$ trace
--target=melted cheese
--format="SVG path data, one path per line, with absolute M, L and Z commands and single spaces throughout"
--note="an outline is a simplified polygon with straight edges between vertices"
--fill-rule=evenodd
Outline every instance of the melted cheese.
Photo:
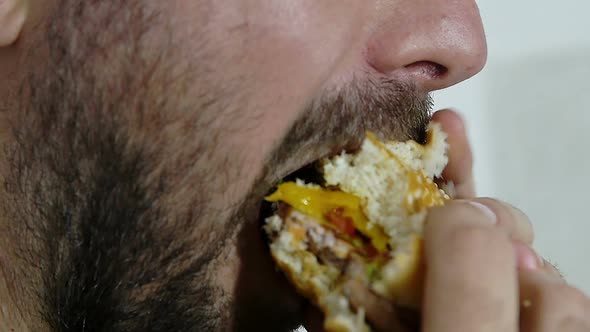
M 387 249 L 388 238 L 384 232 L 380 227 L 370 224 L 362 210 L 361 201 L 357 196 L 340 191 L 334 191 L 321 188 L 315 188 L 301 186 L 293 182 L 287 182 L 280 185 L 276 191 L 265 199 L 271 202 L 282 201 L 299 211 L 323 223 L 329 224 L 326 215 L 332 210 L 336 208 L 344 208 L 343 216 L 352 218 L 355 228 L 361 233 L 370 239 L 373 246 L 380 252 L 385 252 Z

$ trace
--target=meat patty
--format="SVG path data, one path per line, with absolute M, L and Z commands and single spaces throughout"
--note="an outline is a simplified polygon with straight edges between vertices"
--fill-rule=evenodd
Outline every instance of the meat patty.
M 282 220 L 282 224 L 274 230 L 274 232 L 287 231 L 292 233 L 295 247 L 304 248 L 315 255 L 321 264 L 336 268 L 340 273 L 337 287 L 341 287 L 343 292 L 349 300 L 350 308 L 356 312 L 362 310 L 367 320 L 375 331 L 411 331 L 401 325 L 398 309 L 390 302 L 376 293 L 371 288 L 371 270 L 376 269 L 374 265 L 379 263 L 379 257 L 367 257 L 367 252 L 363 249 L 364 243 L 353 244 L 354 239 L 342 233 L 336 228 L 325 223 L 321 223 L 306 215 L 281 203 L 279 214 Z M 363 240 L 359 238 L 357 242 Z

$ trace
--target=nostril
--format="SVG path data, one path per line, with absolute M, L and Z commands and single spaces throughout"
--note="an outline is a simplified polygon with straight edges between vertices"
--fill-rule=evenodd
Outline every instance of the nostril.
M 411 71 L 413 74 L 422 76 L 428 79 L 437 79 L 441 78 L 448 73 L 448 68 L 440 64 L 429 61 L 419 61 L 405 66 L 406 69 Z

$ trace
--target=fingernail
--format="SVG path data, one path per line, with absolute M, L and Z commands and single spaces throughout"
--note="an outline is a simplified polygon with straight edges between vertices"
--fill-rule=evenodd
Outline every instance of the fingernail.
M 513 244 L 513 245 L 517 263 L 518 268 L 526 270 L 535 270 L 539 268 L 542 262 L 539 256 L 531 248 L 524 244 L 517 242 Z
M 472 201 L 466 201 L 470 204 L 478 209 L 486 216 L 488 221 L 493 224 L 496 224 L 497 220 L 497 218 L 495 214 L 490 208 L 483 204 L 478 202 Z

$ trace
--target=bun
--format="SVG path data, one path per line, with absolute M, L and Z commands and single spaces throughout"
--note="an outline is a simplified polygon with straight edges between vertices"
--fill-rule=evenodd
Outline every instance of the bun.
M 434 183 L 433 178 L 440 176 L 448 161 L 446 137 L 439 124 L 429 125 L 426 145 L 421 145 L 415 142 L 381 142 L 370 132 L 357 153 L 344 153 L 321 161 L 321 170 L 325 182 L 322 187 L 302 182 L 284 184 L 267 200 L 281 202 L 279 212 L 266 220 L 265 230 L 269 236 L 271 253 L 276 263 L 301 294 L 318 306 L 325 314 L 324 328 L 328 331 L 372 331 L 365 318 L 365 308 L 351 302 L 346 285 L 351 279 L 364 284 L 367 291 L 385 299 L 397 306 L 419 309 L 421 300 L 423 283 L 422 242 L 423 225 L 428 209 L 445 203 L 450 197 Z M 355 227 L 350 230 L 351 221 Z

